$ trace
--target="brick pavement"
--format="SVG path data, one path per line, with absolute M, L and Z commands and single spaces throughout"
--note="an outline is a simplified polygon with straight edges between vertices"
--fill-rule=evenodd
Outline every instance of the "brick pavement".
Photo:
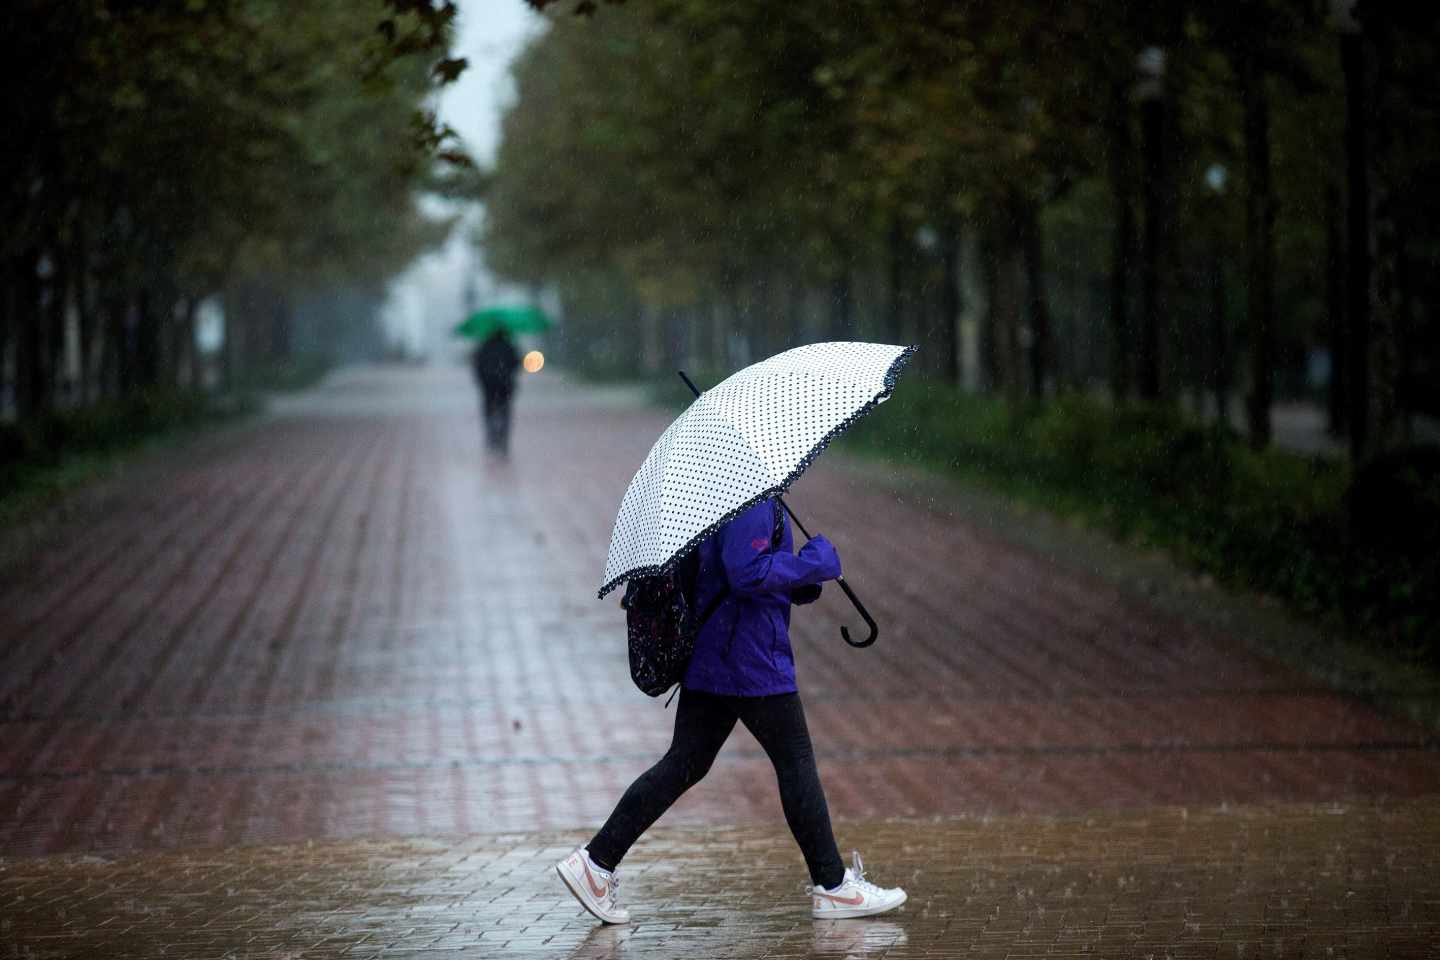
M 70 526 L 0 586 L 0 853 L 27 854 L 564 827 L 599 823 L 622 787 L 666 746 L 670 714 L 629 687 L 618 607 L 592 597 L 620 492 L 667 418 L 614 391 L 587 391 L 550 377 L 524 384 L 512 461 L 484 458 L 463 370 L 368 369 L 343 372 L 322 389 L 285 402 L 268 422 L 201 446 L 108 497 L 103 515 Z M 1422 732 L 1249 654 L 1236 639 L 1165 617 L 1100 582 L 989 535 L 944 507 L 875 486 L 872 469 L 824 458 L 798 486 L 793 502 L 838 542 L 849 573 L 886 629 L 877 647 L 853 652 L 836 636 L 847 605 L 835 594 L 796 616 L 796 655 L 823 774 L 837 816 L 860 817 L 1031 811 L 1043 813 L 1154 805 L 1381 799 L 1440 793 L 1440 765 Z M 739 730 L 707 783 L 672 812 L 674 823 L 767 822 L 779 815 L 771 773 L 756 743 Z
M 655 829 L 621 867 L 622 893 L 634 920 L 626 927 L 603 927 L 579 909 L 550 869 L 582 835 L 572 832 L 377 841 L 341 841 L 232 849 L 149 853 L 117 860 L 74 855 L 0 862 L 0 958 L 80 957 L 289 958 L 636 958 L 796 958 L 800 957 L 987 958 L 1394 958 L 1434 958 L 1440 933 L 1440 801 L 1426 800 L 1380 806 L 1288 806 L 1196 812 L 1175 808 L 1112 812 L 1079 818 L 1011 817 L 839 823 L 840 840 L 863 843 L 876 879 L 905 885 L 911 900 L 897 912 L 869 920 L 814 922 L 809 918 L 802 863 L 780 825 Z
M 346 370 L 320 389 L 283 402 L 272 417 L 130 471 L 0 581 L 0 848 L 9 878 L 52 869 L 85 885 L 84 860 L 13 860 L 46 854 L 101 854 L 126 869 L 185 863 L 186 849 L 570 830 L 597 825 L 625 785 L 666 746 L 670 714 L 629 686 L 618 607 L 593 599 L 615 509 L 629 476 L 668 419 L 621 391 L 584 389 L 547 375 L 525 381 L 512 460 L 486 460 L 463 370 Z M 1241 822 L 1276 806 L 1301 822 L 1342 803 L 1383 825 L 1392 806 L 1428 827 L 1440 789 L 1440 765 L 1426 733 L 1251 654 L 1242 638 L 1171 617 L 1081 570 L 999 537 L 954 507 L 832 454 L 800 481 L 792 502 L 839 545 L 849 574 L 886 629 L 877 647 L 853 652 L 836 635 L 848 612 L 835 595 L 796 615 L 795 644 L 807 709 L 831 808 L 839 819 L 912 818 L 910 847 L 930 843 L 915 817 L 1080 815 L 1125 823 L 1159 809 L 1244 809 Z M 706 782 L 683 799 L 663 826 L 771 831 L 781 820 L 770 767 L 749 735 L 738 730 Z M 1405 884 L 1384 900 L 1392 912 L 1418 902 Z

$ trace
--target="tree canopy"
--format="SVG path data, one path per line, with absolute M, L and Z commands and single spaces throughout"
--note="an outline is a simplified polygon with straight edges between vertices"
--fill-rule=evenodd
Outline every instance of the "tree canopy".
M 1152 400 L 1242 390 L 1252 399 L 1252 430 L 1263 443 L 1272 393 L 1302 394 L 1317 350 L 1341 367 L 1347 346 L 1331 334 L 1345 308 L 1327 284 L 1328 262 L 1364 254 L 1326 240 L 1362 198 L 1346 195 L 1346 87 L 1338 35 L 1316 6 L 1303 0 L 1237 0 L 1225 4 L 1027 3 L 856 0 L 839 6 L 691 0 L 635 0 L 597 11 L 594 4 L 532 3 L 551 12 L 550 26 L 514 65 L 517 94 L 488 183 L 486 224 L 479 239 L 494 267 L 515 280 L 554 287 L 569 304 L 582 361 L 656 364 L 667 355 L 732 366 L 737 331 L 742 354 L 821 334 L 927 340 L 936 370 L 1021 396 L 1098 383 Z M 1406 123 L 1375 164 L 1389 191 L 1404 190 L 1405 208 L 1381 210 L 1404 236 L 1398 263 L 1413 265 L 1406 286 L 1387 287 L 1415 367 L 1434 368 L 1434 326 L 1414 263 L 1433 249 L 1440 192 L 1420 174 L 1438 127 Z M 1434 112 L 1425 77 L 1438 49 L 1433 32 L 1394 18 L 1417 16 L 1374 2 L 1358 5 L 1371 58 L 1386 85 L 1369 90 L 1366 111 L 1377 118 Z M 1437 409 L 1440 396 L 1400 370 L 1408 409 Z M 611 351 L 605 344 L 627 338 L 643 349 Z
M 262 300 L 274 308 L 325 286 L 375 289 L 448 228 L 419 215 L 414 200 L 440 153 L 454 163 L 463 159 L 427 108 L 431 92 L 465 66 L 446 53 L 454 6 L 415 0 L 317 0 L 298 5 L 269 0 L 17 0 L 0 12 L 5 59 L 19 80 L 5 85 L 0 108 L 10 133 L 4 153 L 0 213 L 9 227 L 0 243 L 4 313 L 0 315 L 0 358 L 13 344 L 17 407 L 23 415 L 50 405 L 62 389 L 59 357 L 67 314 L 80 314 L 81 378 L 103 392 L 180 376 L 187 359 L 186 311 L 205 296 L 231 293 L 232 338 L 262 353 L 285 347 L 282 324 L 256 336 L 246 306 Z

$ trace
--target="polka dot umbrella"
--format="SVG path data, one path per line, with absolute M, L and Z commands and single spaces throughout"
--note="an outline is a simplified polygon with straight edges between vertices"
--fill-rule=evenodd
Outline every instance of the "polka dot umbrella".
M 784 493 L 833 439 L 891 395 L 899 374 L 916 347 L 860 342 L 826 342 L 797 347 L 745 368 L 704 393 L 663 432 L 630 483 L 617 514 L 599 596 L 603 597 L 627 579 L 663 574 L 720 527 L 760 501 Z M 844 627 L 842 633 L 850 644 L 863 647 L 874 641 L 876 625 L 843 578 L 837 581 L 870 626 L 870 637 L 853 641 Z M 791 510 L 789 515 L 807 539 L 810 535 Z

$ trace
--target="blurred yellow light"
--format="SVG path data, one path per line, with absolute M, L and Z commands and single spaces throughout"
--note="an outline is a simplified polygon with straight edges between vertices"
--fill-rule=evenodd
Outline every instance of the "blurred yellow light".
M 533 350 L 525 355 L 522 362 L 524 370 L 529 373 L 535 373 L 540 371 L 544 365 L 544 358 L 542 353 L 537 350 Z

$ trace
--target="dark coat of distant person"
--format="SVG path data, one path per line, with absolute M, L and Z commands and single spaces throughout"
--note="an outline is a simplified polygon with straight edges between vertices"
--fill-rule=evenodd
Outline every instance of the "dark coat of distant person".
M 497 331 L 485 340 L 472 356 L 472 363 L 476 377 L 488 391 L 508 393 L 512 389 L 520 359 L 518 352 L 507 336 Z

